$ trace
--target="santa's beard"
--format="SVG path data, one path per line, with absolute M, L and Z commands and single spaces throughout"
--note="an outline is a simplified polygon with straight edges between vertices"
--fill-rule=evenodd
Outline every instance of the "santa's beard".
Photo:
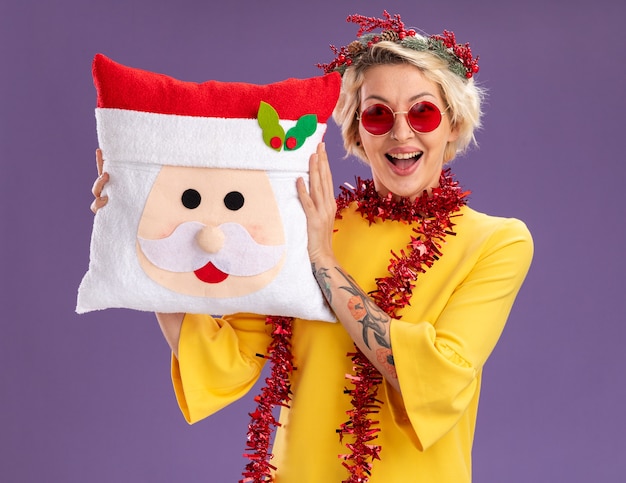
M 185 222 L 178 226 L 171 235 L 165 238 L 155 240 L 137 237 L 138 242 L 142 252 L 151 263 L 162 270 L 179 273 L 193 272 L 211 263 L 221 271 L 227 274 L 237 276 L 253 276 L 263 273 L 272 268 L 280 261 L 285 250 L 285 245 L 264 245 L 257 243 L 242 225 L 235 223 L 225 223 L 217 227 L 224 235 L 224 243 L 222 248 L 213 254 L 202 249 L 197 240 L 197 235 L 206 227 L 200 222 Z

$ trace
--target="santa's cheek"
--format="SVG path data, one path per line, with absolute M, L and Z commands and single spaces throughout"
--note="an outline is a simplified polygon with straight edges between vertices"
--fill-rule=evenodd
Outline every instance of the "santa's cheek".
M 281 245 L 286 243 L 281 221 L 279 220 L 275 223 L 265 222 L 265 224 L 261 224 L 254 220 L 245 222 L 245 228 L 255 241 L 257 243 L 261 245 Z
M 164 216 L 163 211 L 162 213 L 156 212 L 152 209 L 146 209 L 140 219 L 137 231 L 137 236 L 141 238 L 156 240 L 165 238 L 170 236 L 181 223 L 189 221 L 193 221 L 193 217 L 173 216 Z

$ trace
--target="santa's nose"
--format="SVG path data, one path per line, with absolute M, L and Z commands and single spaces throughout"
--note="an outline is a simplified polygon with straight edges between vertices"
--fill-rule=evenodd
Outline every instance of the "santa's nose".
M 225 240 L 225 236 L 223 232 L 219 227 L 213 226 L 206 226 L 197 234 L 196 239 L 197 242 L 202 249 L 209 253 L 216 253 L 223 248 Z

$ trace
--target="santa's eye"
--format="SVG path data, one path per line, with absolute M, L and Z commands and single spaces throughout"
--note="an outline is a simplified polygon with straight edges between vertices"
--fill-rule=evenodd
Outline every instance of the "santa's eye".
M 235 211 L 239 210 L 244 204 L 245 200 L 243 195 L 237 191 L 232 191 L 227 194 L 224 198 L 224 203 L 226 207 L 230 210 Z
M 184 191 L 181 197 L 182 204 L 189 209 L 195 209 L 200 205 L 201 201 L 201 195 L 197 190 L 193 189 L 188 189 Z

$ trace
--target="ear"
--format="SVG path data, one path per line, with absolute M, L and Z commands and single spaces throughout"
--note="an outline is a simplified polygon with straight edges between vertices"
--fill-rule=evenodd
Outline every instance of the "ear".
M 368 166 L 370 165 L 367 155 L 360 136 L 356 136 L 354 143 L 354 147 L 351 148 L 351 153 L 357 157 Z
M 451 126 L 449 136 L 447 140 L 449 143 L 457 141 L 460 134 L 459 124 L 455 124 L 454 126 Z

